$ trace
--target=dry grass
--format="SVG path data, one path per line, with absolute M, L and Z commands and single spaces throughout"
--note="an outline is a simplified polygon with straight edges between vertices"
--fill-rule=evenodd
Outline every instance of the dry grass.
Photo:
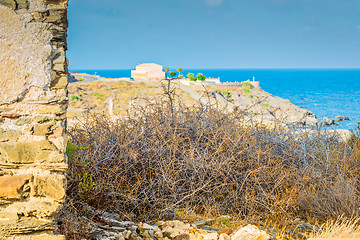
M 120 81 L 108 81 L 102 82 L 79 83 L 68 86 L 70 100 L 69 105 L 68 118 L 73 118 L 79 115 L 78 112 L 82 110 L 94 113 L 99 113 L 108 112 L 108 103 L 105 101 L 109 98 L 113 98 L 114 110 L 114 114 L 124 116 L 131 106 L 132 105 L 144 105 L 144 99 L 148 99 L 152 96 L 156 96 L 159 97 L 163 95 L 163 89 L 156 83 L 146 83 L 148 84 L 143 83 Z M 178 89 L 178 94 L 188 103 L 194 103 L 193 99 L 185 93 Z
M 272 219 L 289 223 L 297 217 L 312 222 L 324 222 L 328 219 L 335 219 L 339 216 L 348 217 L 358 217 L 360 212 L 359 185 L 360 162 L 359 155 L 359 135 L 355 136 L 349 143 L 340 142 L 336 136 L 323 134 L 300 134 L 294 130 L 284 129 L 279 126 L 269 129 L 257 123 L 244 125 L 244 114 L 236 111 L 227 115 L 215 107 L 205 106 L 200 104 L 189 107 L 182 105 L 169 92 L 167 100 L 162 99 L 157 102 L 151 101 L 146 106 L 134 108 L 131 117 L 122 118 L 115 122 L 103 115 L 88 115 L 68 132 L 70 143 L 68 149 L 69 158 L 68 187 L 68 204 L 61 214 L 66 228 L 62 227 L 62 232 L 70 238 L 76 238 L 72 235 L 75 230 L 80 234 L 81 229 L 72 230 L 70 225 L 73 220 L 66 214 L 71 213 L 85 216 L 84 203 L 94 208 L 118 214 L 122 220 L 147 221 L 158 219 L 189 218 L 191 213 L 209 216 L 231 215 L 238 219 L 255 220 Z
M 335 239 L 333 238 L 342 239 L 360 239 L 360 219 L 359 217 L 355 218 L 345 218 L 342 216 L 340 216 L 336 219 L 330 220 L 321 226 L 319 230 L 313 233 L 311 237 L 315 239 Z

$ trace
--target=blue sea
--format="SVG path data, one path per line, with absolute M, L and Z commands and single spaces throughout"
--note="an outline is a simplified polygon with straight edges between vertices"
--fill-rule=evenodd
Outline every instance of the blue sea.
M 260 85 L 262 89 L 272 94 L 289 100 L 296 105 L 303 107 L 313 112 L 318 118 L 327 117 L 332 118 L 339 115 L 349 117 L 351 121 L 340 122 L 336 128 L 354 130 L 359 126 L 360 120 L 360 69 L 210 69 L 184 69 L 183 76 L 190 72 L 195 74 L 201 73 L 208 77 L 220 77 L 221 82 L 226 82 L 245 81 L 254 77 L 260 81 Z M 124 77 L 130 77 L 131 73 L 130 70 L 75 70 L 71 72 L 84 72 L 90 74 L 96 74 L 103 77 L 115 78 Z

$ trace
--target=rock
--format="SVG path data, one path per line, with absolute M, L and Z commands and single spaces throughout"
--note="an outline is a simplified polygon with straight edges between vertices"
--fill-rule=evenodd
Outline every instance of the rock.
M 60 115 L 66 113 L 66 112 L 65 108 L 58 105 L 54 105 L 40 110 L 37 112 L 40 114 L 53 114 Z
M 65 240 L 65 236 L 60 235 L 56 235 L 40 234 L 42 235 L 37 235 L 32 237 L 32 240 Z
M 29 181 L 32 177 L 31 175 L 17 175 L 13 176 L 1 176 L 0 179 L 0 198 L 15 199 L 19 199 L 25 197 L 24 195 L 26 191 L 25 191 L 24 187 Z
M 195 222 L 194 222 L 191 224 L 195 226 L 198 227 L 202 226 L 206 224 L 206 221 L 202 219 L 200 220 L 199 220 Z
M 350 119 L 348 117 L 344 116 L 337 116 L 332 120 L 336 122 L 344 121 L 348 121 Z
M 9 8 L 13 10 L 17 9 L 16 8 L 16 2 L 13 0 L 0 0 L 0 5 L 4 5 L 4 6 Z
M 32 118 L 26 117 L 20 117 L 15 123 L 15 125 L 20 126 L 22 126 L 26 124 L 30 124 L 32 122 Z
M 203 235 L 199 232 L 196 231 L 196 232 L 191 233 L 190 236 L 190 240 L 203 240 L 204 239 Z
M 17 141 L 19 138 L 21 134 L 21 132 L 16 130 L 12 130 L 2 131 L 0 129 L 0 142 L 15 141 Z
M 230 235 L 235 231 L 233 229 L 227 228 L 223 228 L 225 229 L 221 229 L 218 233 L 219 235 L 220 233 L 220 235 L 224 233 L 228 235 Z
M 122 236 L 126 239 L 130 239 L 130 237 L 132 233 L 132 231 L 128 230 L 127 230 L 123 232 Z
M 317 231 L 319 230 L 319 228 L 309 223 L 302 223 L 304 224 L 300 224 L 295 227 L 295 228 L 305 232 L 314 231 L 314 230 Z
M 218 239 L 218 235 L 215 231 L 215 233 L 211 233 L 203 235 L 203 239 L 206 240 L 217 240 Z
M 231 240 L 230 236 L 229 235 L 225 233 L 221 233 L 219 236 L 219 240 Z
M 139 223 L 138 228 L 139 232 L 141 232 L 145 230 L 154 230 L 158 228 L 145 223 Z
M 158 239 L 163 239 L 164 237 L 160 229 L 156 229 L 154 235 L 155 238 Z
M 116 237 L 116 240 L 125 240 L 124 236 L 120 234 L 119 233 Z
M 34 121 L 38 123 L 43 123 L 53 120 L 53 119 L 45 115 L 39 115 L 34 117 Z
M 61 77 L 57 79 L 52 82 L 51 88 L 54 89 L 66 89 L 68 85 L 69 81 L 68 82 L 68 77 Z
M 214 228 L 207 225 L 204 225 L 200 227 L 200 229 L 204 230 L 210 233 L 215 233 L 219 231 L 220 231 L 220 229 Z
M 181 234 L 179 235 L 172 239 L 175 240 L 190 240 L 190 238 L 189 234 Z
M 168 237 L 168 238 L 172 239 L 179 235 L 184 234 L 188 234 L 188 231 L 183 229 L 172 228 L 170 227 L 166 227 L 162 232 L 164 237 Z
M 248 225 L 245 227 L 243 227 L 238 230 L 231 236 L 231 240 L 266 240 L 270 238 L 270 237 L 265 231 L 259 230 L 256 226 L 252 225 Z
M 191 228 L 190 224 L 186 224 L 180 221 L 176 220 L 172 221 L 167 221 L 165 222 L 161 221 L 157 222 L 157 226 L 158 225 L 160 229 L 164 230 L 166 228 L 173 228 L 181 230 L 187 230 L 191 229 Z
M 45 140 L 41 141 L 33 142 L 8 142 L 0 143 L 0 161 L 7 163 L 24 163 L 28 164 L 36 162 L 50 162 L 57 163 L 64 162 L 65 156 L 57 151 L 56 147 L 49 142 Z
M 65 196 L 65 189 L 61 187 L 64 185 L 65 181 L 65 176 L 63 175 L 52 175 L 48 174 L 50 175 L 36 176 L 34 178 L 34 193 L 36 196 L 45 197 L 50 197 L 56 200 L 61 201 Z
M 155 237 L 155 231 L 157 231 L 157 236 L 163 236 L 158 233 L 159 232 L 161 233 L 160 229 L 157 228 L 145 223 L 140 223 L 137 228 L 138 232 L 143 238 L 148 239 L 154 239 Z
M 51 132 L 51 127 L 54 125 L 50 123 L 51 124 L 38 124 L 34 125 L 33 130 L 32 128 L 33 135 L 42 136 L 50 134 L 52 131 Z
M 319 123 L 321 127 L 328 126 L 330 126 L 334 124 L 334 120 L 331 119 L 327 117 L 324 117 L 320 123 Z
M 17 9 L 28 9 L 29 5 L 29 4 L 28 0 L 16 0 L 17 4 Z

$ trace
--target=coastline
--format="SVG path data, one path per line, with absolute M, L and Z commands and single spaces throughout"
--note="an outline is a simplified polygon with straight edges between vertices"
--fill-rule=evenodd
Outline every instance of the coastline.
M 322 127 L 330 125 L 336 123 L 330 119 L 320 120 L 310 111 L 301 107 L 297 106 L 287 99 L 283 99 L 265 91 L 258 87 L 251 86 L 251 82 L 243 85 L 211 84 L 206 86 L 202 84 L 192 85 L 183 84 L 178 81 L 173 81 L 176 88 L 189 96 L 195 101 L 199 101 L 205 104 L 216 104 L 230 112 L 236 111 L 245 112 L 251 112 L 251 115 L 247 114 L 249 122 L 256 121 L 268 126 L 277 124 L 281 124 L 285 127 L 307 129 L 314 129 L 329 130 Z M 73 88 L 78 88 L 87 84 L 97 82 L 126 82 L 128 85 L 132 83 L 148 85 L 150 87 L 160 87 L 161 83 L 154 81 L 148 82 L 144 81 L 132 80 L 129 78 L 105 78 L 94 75 L 87 74 L 75 73 L 73 76 L 84 81 L 71 83 L 69 90 L 71 95 Z M 104 103 L 96 110 L 100 112 L 108 111 L 106 102 L 111 94 L 105 91 L 100 93 L 104 96 Z M 340 133 L 342 139 L 346 139 L 350 136 L 351 132 L 345 129 L 333 129 L 325 132 L 335 132 Z M 70 112 L 79 112 L 79 109 L 75 110 L 71 101 L 70 106 Z M 210 93 L 210 98 L 204 98 L 205 89 Z M 114 102 L 115 106 L 121 104 L 120 102 Z M 142 95 L 140 88 L 137 94 Z M 115 109 L 113 114 L 119 114 Z M 116 95 L 121 93 L 111 92 Z M 137 98 L 135 94 L 132 98 Z M 95 93 L 89 93 L 90 96 Z M 135 100 L 132 104 L 136 104 Z
M 328 129 L 343 129 L 354 130 L 359 126 L 360 118 L 360 103 L 357 96 L 360 94 L 360 69 L 183 69 L 184 75 L 188 72 L 201 73 L 208 77 L 220 77 L 221 82 L 228 82 L 243 81 L 253 77 L 261 81 L 261 88 L 267 92 L 271 93 L 284 99 L 288 99 L 296 105 L 307 109 L 314 113 L 319 119 L 326 117 L 332 119 L 339 115 L 349 117 L 350 121 L 337 122 L 338 126 L 333 125 Z M 84 70 L 85 72 L 94 74 L 96 71 L 99 76 L 116 78 L 121 76 L 130 77 L 130 70 Z

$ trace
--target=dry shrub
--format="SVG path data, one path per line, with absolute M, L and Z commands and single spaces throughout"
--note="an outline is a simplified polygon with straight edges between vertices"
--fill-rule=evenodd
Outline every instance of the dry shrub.
M 68 186 L 67 195 L 76 208 L 80 208 L 85 203 L 97 209 L 119 214 L 123 220 L 145 221 L 174 218 L 177 211 L 181 211 L 186 219 L 186 212 L 216 216 L 222 214 L 229 214 L 244 219 L 256 216 L 262 219 L 270 218 L 275 219 L 314 218 L 320 220 L 337 217 L 342 214 L 350 217 L 359 215 L 359 156 L 355 154 L 355 145 L 341 142 L 336 135 L 307 133 L 279 127 L 268 129 L 259 124 L 243 124 L 247 121 L 243 112 L 226 113 L 216 108 L 203 105 L 188 107 L 177 104 L 169 94 L 170 101 L 161 101 L 133 109 L 131 116 L 114 121 L 103 115 L 88 115 L 68 132 L 70 140 L 68 149 L 69 161 Z

